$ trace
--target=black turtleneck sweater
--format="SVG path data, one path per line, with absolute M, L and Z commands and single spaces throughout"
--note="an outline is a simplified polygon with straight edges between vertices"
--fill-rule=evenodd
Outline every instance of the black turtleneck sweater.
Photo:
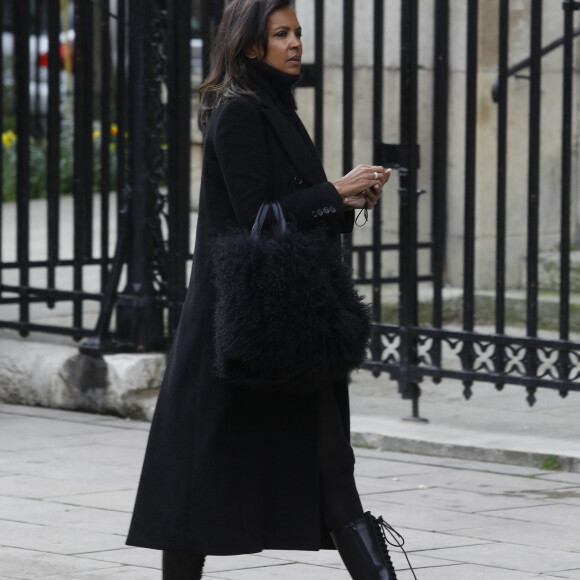
M 278 70 L 263 62 L 256 59 L 247 59 L 246 64 L 246 69 L 249 80 L 250 88 L 265 91 L 276 103 L 283 112 L 287 114 L 292 114 L 297 108 L 293 93 L 293 87 L 297 84 L 301 77 L 300 75 L 291 75 Z

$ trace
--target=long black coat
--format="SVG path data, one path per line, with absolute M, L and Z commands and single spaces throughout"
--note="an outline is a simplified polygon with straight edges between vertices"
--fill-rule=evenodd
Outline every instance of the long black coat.
M 335 235 L 352 229 L 352 212 L 344 212 L 342 200 L 326 177 L 313 145 L 295 113 L 278 85 L 282 76 L 264 77 L 253 72 L 253 88 L 260 99 L 248 96 L 234 98 L 214 111 L 207 127 L 204 154 L 197 235 L 191 279 L 154 417 L 127 544 L 158 549 L 188 549 L 200 554 L 233 554 L 257 552 L 263 549 L 291 549 L 312 550 L 333 546 L 320 518 L 317 453 L 318 397 L 311 395 L 266 397 L 221 381 L 215 376 L 212 325 L 215 297 L 209 268 L 213 237 L 236 226 L 250 226 L 263 199 L 279 197 L 287 213 L 305 227 L 324 220 Z M 346 378 L 333 384 L 345 427 L 348 432 L 348 395 Z

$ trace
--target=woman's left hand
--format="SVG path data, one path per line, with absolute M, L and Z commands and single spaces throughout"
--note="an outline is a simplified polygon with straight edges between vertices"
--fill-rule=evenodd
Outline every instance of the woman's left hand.
M 350 196 L 344 199 L 344 204 L 346 208 L 353 209 L 361 209 L 366 208 L 370 210 L 377 204 L 382 194 L 384 185 L 388 182 L 391 174 L 391 169 L 386 169 L 386 178 L 383 186 L 377 184 L 365 190 L 354 196 Z

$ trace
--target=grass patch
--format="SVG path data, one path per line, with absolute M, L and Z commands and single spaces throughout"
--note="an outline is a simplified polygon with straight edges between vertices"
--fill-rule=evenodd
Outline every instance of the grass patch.
M 545 457 L 541 462 L 539 467 L 543 470 L 552 471 L 556 471 L 561 469 L 558 458 L 553 455 Z

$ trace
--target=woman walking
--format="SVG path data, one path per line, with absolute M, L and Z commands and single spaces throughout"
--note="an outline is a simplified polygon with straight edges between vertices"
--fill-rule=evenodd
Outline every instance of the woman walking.
M 205 136 L 199 216 L 192 275 L 154 417 L 128 540 L 131 545 L 163 550 L 163 580 L 187 580 L 200 579 L 205 555 L 228 555 L 258 552 L 265 549 L 312 550 L 336 547 L 354 580 L 392 580 L 396 578 L 381 530 L 382 519 L 364 513 L 354 481 L 354 457 L 349 440 L 349 406 L 346 376 L 320 384 L 315 391 L 267 397 L 254 390 L 235 387 L 216 376 L 213 325 L 216 292 L 212 282 L 212 251 L 216 237 L 235 228 L 250 228 L 263 201 L 275 197 L 300 228 L 326 227 L 329 244 L 353 227 L 355 209 L 374 207 L 391 172 L 379 166 L 361 165 L 331 184 L 327 179 L 316 151 L 297 114 L 292 89 L 300 75 L 302 51 L 301 29 L 289 0 L 234 0 L 227 6 L 216 38 L 212 72 L 201 88 L 200 124 Z

